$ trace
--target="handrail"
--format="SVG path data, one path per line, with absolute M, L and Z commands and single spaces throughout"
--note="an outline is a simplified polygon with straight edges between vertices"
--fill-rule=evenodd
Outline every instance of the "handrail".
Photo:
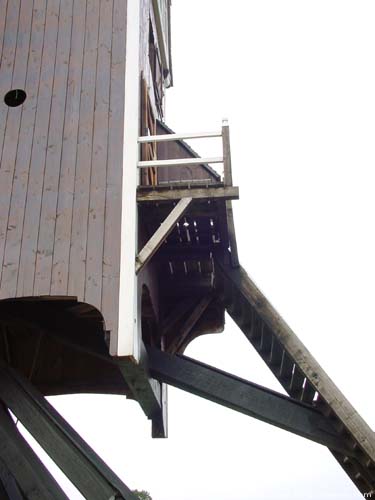
M 139 143 L 160 142 L 174 141 L 178 140 L 191 139 L 207 138 L 218 137 L 222 137 L 222 131 L 215 131 L 217 132 L 188 133 L 176 134 L 178 133 L 149 136 L 141 136 L 137 139 Z
M 204 164 L 223 163 L 224 169 L 224 184 L 227 186 L 232 186 L 231 160 L 230 155 L 229 128 L 228 121 L 225 118 L 222 122 L 222 127 L 221 131 L 194 133 L 179 133 L 144 136 L 138 137 L 138 144 L 164 142 L 188 139 L 194 139 L 207 138 L 222 137 L 222 141 L 223 155 L 218 157 L 198 158 L 188 157 L 190 158 L 169 159 L 144 161 L 138 161 L 137 167 L 140 168 L 182 166 L 188 166 Z
M 137 166 L 140 168 L 158 167 L 181 166 L 188 166 L 204 164 L 211 163 L 224 163 L 224 157 L 213 157 L 205 158 L 197 157 L 195 158 L 189 158 L 173 159 L 161 160 L 139 161 Z

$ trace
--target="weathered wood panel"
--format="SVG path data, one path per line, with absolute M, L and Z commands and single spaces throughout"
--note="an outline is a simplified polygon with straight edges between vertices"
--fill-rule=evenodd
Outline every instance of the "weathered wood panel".
M 60 10 L 56 56 L 52 93 L 53 97 L 51 102 L 50 121 L 48 136 L 42 198 L 37 251 L 34 291 L 34 295 L 49 295 L 50 291 L 55 228 L 57 200 L 58 196 L 60 170 L 66 97 L 72 21 L 72 14 L 73 0 L 65 0 L 64 4 Z
M 118 237 L 118 229 L 121 225 L 122 189 L 122 171 L 119 167 L 119 158 L 123 156 L 124 116 L 124 101 L 122 96 L 125 85 L 125 61 L 124 57 L 126 46 L 126 2 L 122 0 L 114 0 L 113 13 L 113 32 L 112 47 L 110 93 L 107 172 L 106 193 L 106 204 L 105 208 L 106 220 L 111 221 L 105 225 L 104 234 L 103 268 L 102 308 L 105 313 L 106 327 L 117 335 L 119 302 L 119 294 L 121 243 Z
M 109 105 L 111 53 L 112 31 L 112 20 L 113 0 L 107 0 L 100 3 L 100 15 L 97 63 L 98 69 L 96 77 L 96 85 L 93 140 L 93 150 L 89 205 L 87 245 L 87 253 L 85 293 L 86 299 L 90 304 L 101 304 L 103 265 L 103 253 L 105 218 L 106 176 L 106 168 L 108 152 L 108 133 Z
M 0 262 L 3 264 L 5 241 L 7 230 L 9 207 L 9 197 L 13 175 L 14 163 L 12 164 L 11 158 L 14 154 L 18 139 L 14 134 L 12 124 L 8 125 L 8 107 L 2 102 L 0 108 L 0 204 Z M 4 29 L 2 55 L 0 69 L 1 74 L 0 91 L 3 97 L 12 85 L 13 72 L 15 64 L 15 60 L 20 9 L 20 5 L 19 0 L 9 4 L 6 15 L 6 21 Z M 13 121 L 20 117 L 20 109 L 15 109 L 14 117 Z
M 43 27 L 45 22 L 46 0 L 34 0 L 33 14 L 26 83 L 26 88 L 28 92 L 27 99 L 23 106 L 19 142 L 22 147 L 18 147 L 8 224 L 8 228 L 13 228 L 7 233 L 4 261 L 4 267 L 2 279 L 2 290 L 6 292 L 8 296 L 16 296 L 18 272 L 20 255 L 28 180 L 35 120 L 38 92 L 38 88 L 44 33 Z
M 2 188 L 7 190 L 2 196 L 4 205 L 6 202 L 10 207 L 12 189 L 17 190 L 18 173 L 16 169 L 17 149 L 17 145 L 22 143 L 23 138 L 21 133 L 21 121 L 23 117 L 22 108 L 18 108 L 17 112 L 8 114 L 7 125 L 4 144 L 2 166 L 7 173 L 5 182 Z M 16 89 L 25 87 L 25 83 L 26 77 L 30 44 L 30 33 L 32 18 L 33 2 L 26 3 L 22 3 L 19 15 L 17 43 L 12 81 L 12 87 Z M 13 251 L 13 244 L 5 245 L 3 264 L 10 277 L 15 276 L 18 262 L 17 253 Z M 12 215 L 8 207 L 8 218 L 3 218 L 4 222 L 6 221 L 10 242 L 11 242 L 14 231 L 17 227 L 17 221 L 11 220 L 10 215 Z M 8 275 L 3 278 L 7 279 Z
M 75 0 L 73 10 L 73 21 L 68 79 L 62 154 L 61 158 L 59 188 L 53 259 L 51 290 L 51 295 L 62 295 L 67 294 L 68 286 L 68 276 L 72 220 L 74 192 L 74 186 L 80 113 L 80 105 L 84 48 L 86 8 L 87 4 L 86 0 Z
M 59 0 L 51 0 L 47 2 L 42 63 L 39 84 L 32 150 L 24 224 L 21 248 L 17 296 L 33 296 L 37 247 L 40 224 L 40 216 L 48 139 L 53 85 L 55 66 L 60 4 Z
M 0 298 L 47 295 L 70 295 L 93 305 L 102 312 L 108 329 L 115 331 L 118 323 L 121 231 L 125 58 L 127 0 L 0 0 L 0 266 Z M 8 107 L 4 101 L 5 93 L 14 88 L 24 89 L 28 97 L 21 107 Z
M 68 294 L 84 297 L 86 268 L 87 238 L 89 207 L 89 200 L 91 173 L 92 149 L 93 143 L 92 138 L 94 122 L 95 92 L 97 61 L 99 14 L 99 2 L 95 0 L 87 0 L 87 6 L 84 60 L 83 65 L 81 98 L 76 171 L 74 193 L 74 201 L 69 269 Z

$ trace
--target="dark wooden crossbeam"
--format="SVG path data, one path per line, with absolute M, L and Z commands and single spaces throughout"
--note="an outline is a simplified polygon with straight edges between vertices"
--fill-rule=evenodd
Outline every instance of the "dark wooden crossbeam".
M 74 430 L 30 383 L 5 364 L 0 363 L 0 399 L 22 423 L 76 487 L 85 497 L 91 500 L 101 500 L 113 498 L 127 500 L 137 500 L 131 491 L 113 472 Z M 10 454 L 13 448 L 9 447 L 10 451 L 7 456 L 1 456 L 19 483 L 22 479 L 23 467 L 20 463 L 20 456 L 24 461 L 28 457 L 26 449 L 20 449 L 19 453 Z M 39 469 L 34 465 L 35 459 L 31 456 L 27 463 L 29 474 L 29 481 L 39 485 Z M 42 494 L 34 498 L 46 499 L 66 498 L 63 493 L 54 493 L 50 496 Z M 10 446 L 21 446 L 20 440 L 10 434 L 11 428 L 8 433 Z
M 0 403 L 0 436 L 1 440 L 0 453 L 0 484 L 3 486 L 0 489 L 1 498 L 16 500 L 22 500 L 29 498 L 44 500 L 68 500 L 68 498 L 18 430 L 15 423 L 6 408 Z
M 322 415 L 315 408 L 273 391 L 202 363 L 184 356 L 168 354 L 153 348 L 148 348 L 150 374 L 161 381 L 191 393 L 286 430 L 336 450 L 341 453 L 354 454 L 355 452 L 347 448 L 344 441 L 326 418 Z

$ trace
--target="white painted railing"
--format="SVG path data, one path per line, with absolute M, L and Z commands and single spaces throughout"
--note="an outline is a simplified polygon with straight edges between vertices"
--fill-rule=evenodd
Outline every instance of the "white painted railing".
M 174 159 L 153 160 L 145 161 L 138 161 L 138 168 L 163 167 L 184 166 L 188 166 L 204 164 L 213 164 L 222 163 L 224 168 L 224 185 L 232 185 L 231 163 L 230 150 L 229 127 L 227 120 L 223 120 L 221 131 L 194 133 L 168 134 L 149 136 L 142 136 L 138 138 L 138 143 L 142 144 L 147 143 L 155 143 L 190 139 L 213 138 L 222 137 L 222 156 L 214 157 L 202 157 L 194 158 L 194 157 Z

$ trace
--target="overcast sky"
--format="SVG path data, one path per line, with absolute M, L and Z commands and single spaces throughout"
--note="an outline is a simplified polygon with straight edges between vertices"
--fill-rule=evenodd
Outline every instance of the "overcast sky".
M 294 0 L 173 0 L 172 29 L 174 88 L 168 91 L 166 123 L 177 132 L 216 130 L 225 116 L 230 120 L 234 183 L 240 187 L 240 201 L 233 203 L 241 264 L 372 428 L 375 428 L 375 411 L 373 386 L 375 249 L 374 223 L 375 107 L 375 1 Z M 136 404 L 121 397 L 72 396 L 52 399 L 57 408 L 130 487 L 149 490 L 154 500 L 268 500 L 279 499 L 350 500 L 361 497 L 327 449 L 304 439 L 172 388 L 169 392 L 169 439 L 152 441 L 150 425 Z M 244 337 L 228 317 L 224 334 L 201 337 L 185 353 L 279 391 L 283 390 Z M 212 149 L 194 142 L 192 147 L 205 153 Z M 79 499 L 79 495 L 68 488 L 70 498 Z

